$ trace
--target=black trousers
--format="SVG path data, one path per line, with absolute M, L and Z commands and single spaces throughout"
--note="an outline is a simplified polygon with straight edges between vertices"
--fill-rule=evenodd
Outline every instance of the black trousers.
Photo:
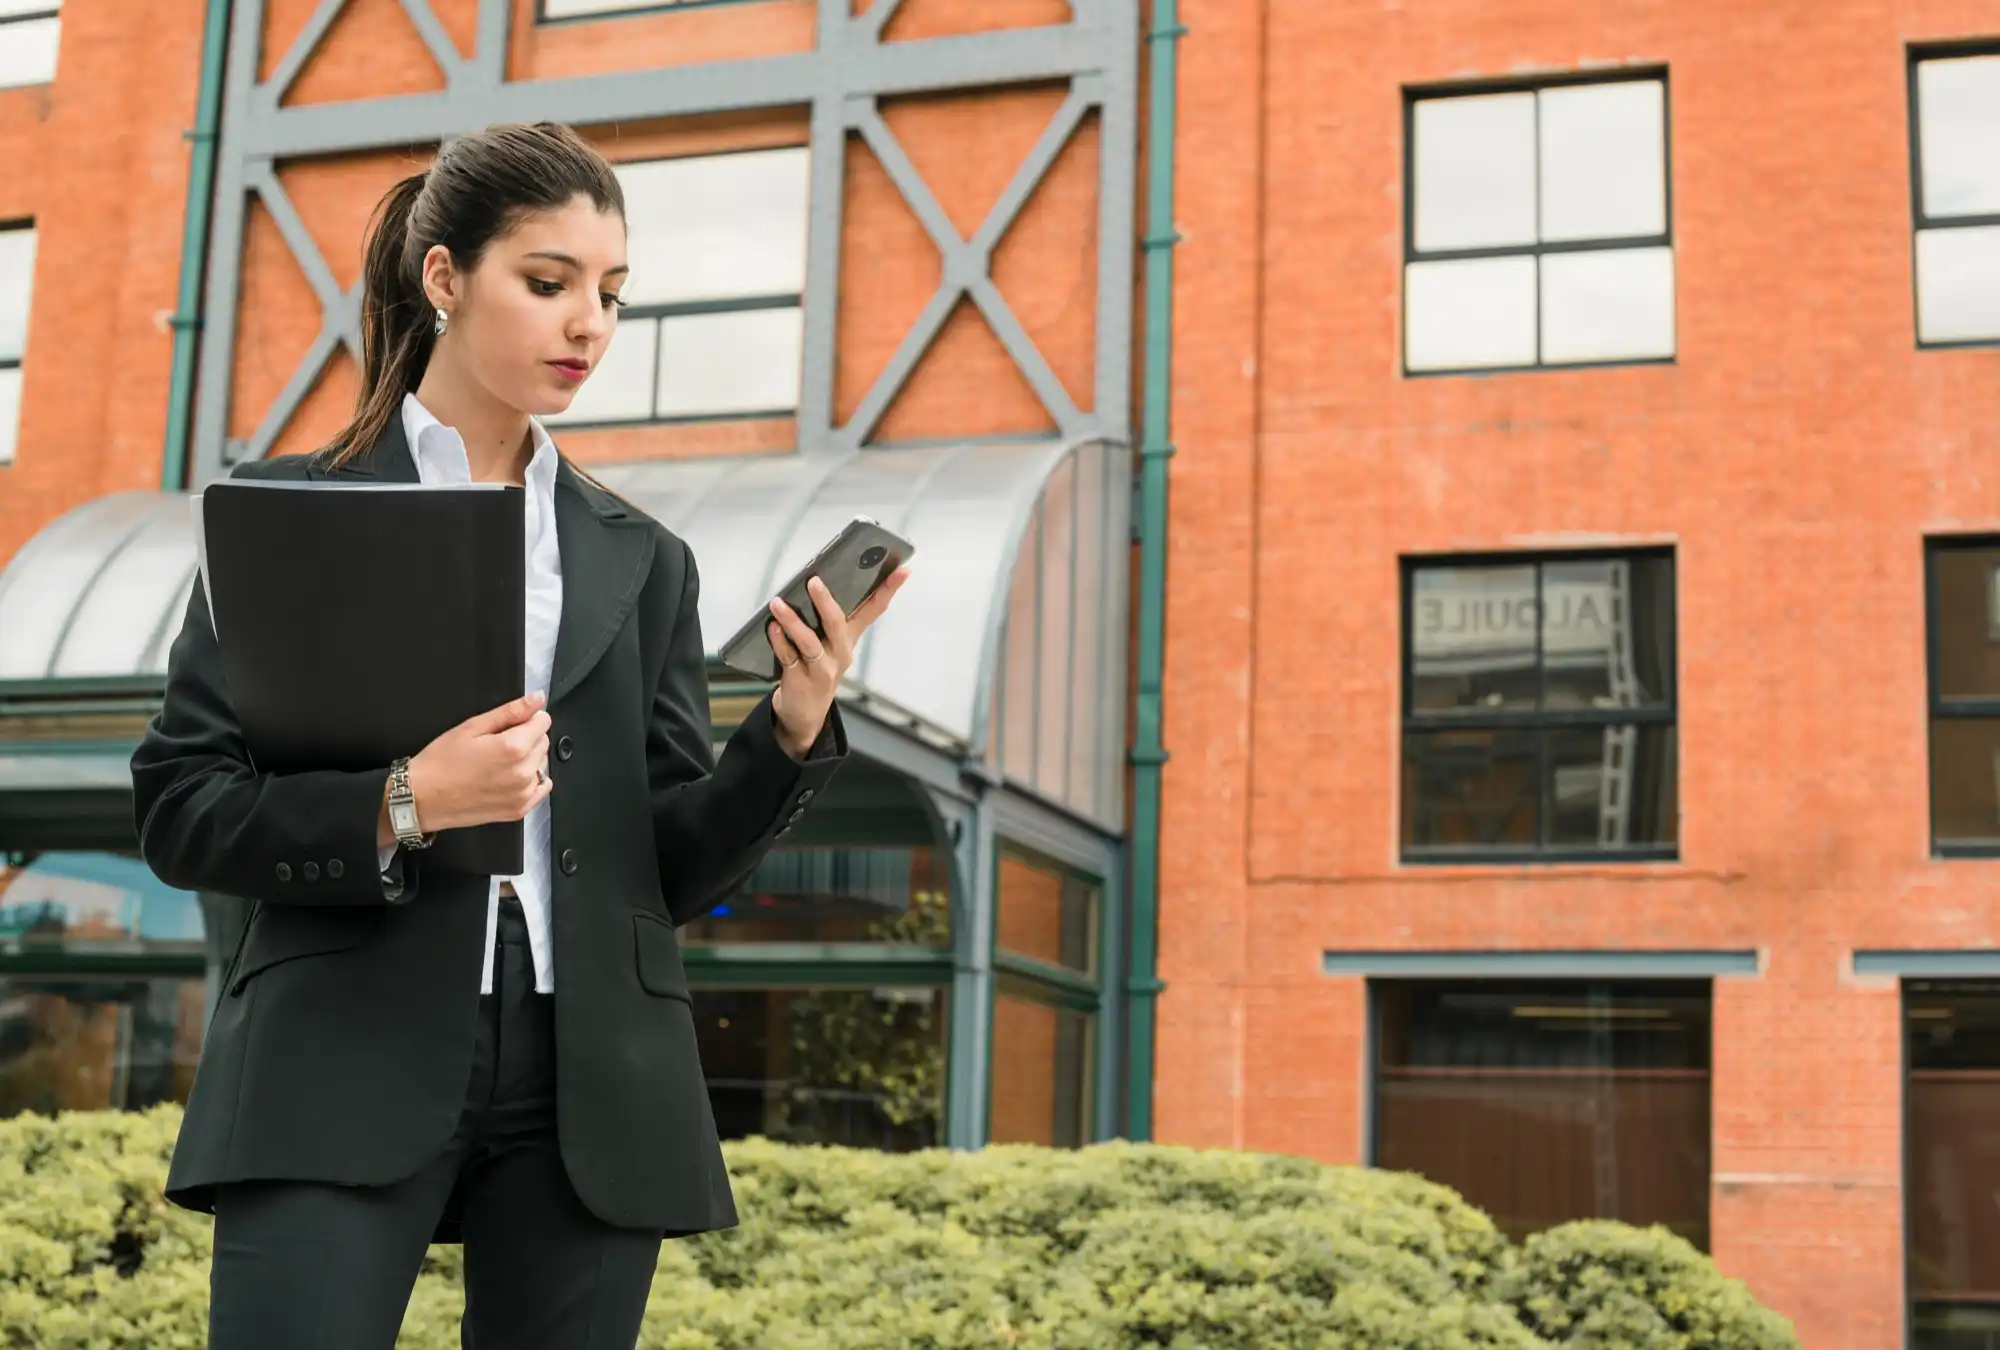
M 630 1350 L 636 1343 L 663 1234 L 610 1227 L 590 1213 L 572 1191 L 559 1152 L 555 1128 L 554 997 L 535 993 L 526 926 L 518 901 L 508 895 L 501 904 L 493 993 L 482 997 L 472 1075 L 460 1124 L 444 1152 L 417 1174 L 389 1187 L 369 1188 L 282 1181 L 224 1186 L 217 1197 L 210 1322 L 210 1350 L 392 1350 L 430 1239 L 447 1208 L 458 1217 L 463 1235 L 467 1305 L 460 1340 L 469 1350 Z

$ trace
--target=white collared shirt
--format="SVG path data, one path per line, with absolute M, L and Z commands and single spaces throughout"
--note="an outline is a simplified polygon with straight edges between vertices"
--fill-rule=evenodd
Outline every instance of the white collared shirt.
M 537 420 L 529 419 L 535 447 L 525 472 L 526 615 L 525 692 L 549 693 L 563 599 L 561 564 L 554 505 L 557 453 L 551 437 Z M 500 882 L 511 881 L 527 921 L 537 992 L 553 993 L 550 848 L 550 802 L 544 797 L 524 821 L 524 870 L 519 876 L 491 878 L 481 990 L 491 994 Z M 469 461 L 461 435 L 442 424 L 410 393 L 402 403 L 403 426 L 421 484 L 450 485 L 471 482 Z M 383 851 L 383 867 L 394 854 L 393 845 Z

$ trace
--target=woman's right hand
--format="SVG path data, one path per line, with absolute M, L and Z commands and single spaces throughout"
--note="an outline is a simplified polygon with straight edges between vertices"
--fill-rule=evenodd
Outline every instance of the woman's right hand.
M 471 718 L 439 736 L 411 759 L 408 774 L 419 825 L 427 832 L 523 819 L 553 788 L 546 772 L 549 756 L 548 731 L 552 720 L 543 706 L 543 695 L 530 694 Z

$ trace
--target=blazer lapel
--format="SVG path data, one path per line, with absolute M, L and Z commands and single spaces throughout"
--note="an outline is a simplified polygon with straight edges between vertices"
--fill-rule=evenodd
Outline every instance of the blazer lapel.
M 549 701 L 551 705 L 579 683 L 602 656 L 629 615 L 650 572 L 656 535 L 651 520 L 578 476 L 566 459 L 558 459 L 554 504 L 563 579 L 563 597 Z
M 315 456 L 307 461 L 307 477 L 315 481 L 356 480 L 390 483 L 418 483 L 420 478 L 405 431 L 400 406 L 371 450 L 354 457 L 338 468 L 327 470 Z

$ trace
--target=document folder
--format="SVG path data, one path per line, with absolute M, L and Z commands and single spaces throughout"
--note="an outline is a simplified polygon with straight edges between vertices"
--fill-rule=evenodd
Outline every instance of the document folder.
M 521 696 L 525 683 L 525 491 L 513 485 L 360 485 L 229 480 L 214 483 L 192 499 L 198 559 L 226 682 L 254 767 L 262 773 L 383 769 L 468 718 Z M 517 876 L 523 868 L 523 826 L 516 820 L 443 831 L 424 855 L 426 866 L 487 875 Z

